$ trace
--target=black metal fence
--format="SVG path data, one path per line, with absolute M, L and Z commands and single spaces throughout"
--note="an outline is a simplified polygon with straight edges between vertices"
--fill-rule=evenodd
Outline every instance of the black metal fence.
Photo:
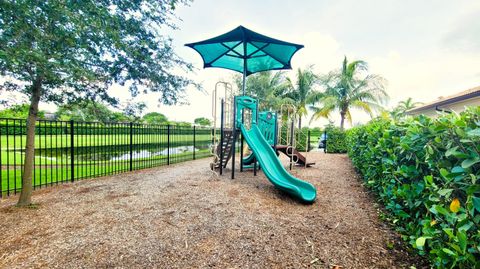
M 176 126 L 172 125 L 153 125 L 130 123 L 106 123 L 40 120 L 36 122 L 34 174 L 32 179 L 34 188 L 38 188 L 81 179 L 116 174 L 124 172 L 164 165 L 210 156 L 211 138 L 212 129 L 208 128 Z M 23 172 L 23 165 L 25 154 L 26 128 L 26 119 L 10 119 L 0 118 L 0 197 L 15 194 L 21 190 L 21 179 Z

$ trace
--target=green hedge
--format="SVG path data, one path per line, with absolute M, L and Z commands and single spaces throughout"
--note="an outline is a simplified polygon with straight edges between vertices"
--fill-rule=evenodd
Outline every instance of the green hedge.
M 390 214 L 392 222 L 405 240 L 422 255 L 428 255 L 434 267 L 441 268 L 480 268 L 480 153 L 480 107 L 468 109 L 460 115 L 449 114 L 433 119 L 423 116 L 408 119 L 397 123 L 384 120 L 376 120 L 366 125 L 354 128 L 347 132 L 348 153 L 354 165 L 363 176 L 367 186 L 376 192 Z
M 296 149 L 303 152 L 303 151 L 307 151 L 308 133 L 309 128 L 308 127 L 304 127 L 301 129 L 295 128 L 295 143 Z M 288 129 L 286 125 L 285 125 L 281 127 L 281 134 L 283 138 L 287 137 L 287 132 Z M 286 141 L 282 141 L 283 144 Z M 288 140 L 287 144 L 290 144 Z M 288 134 L 289 137 L 291 135 L 289 134 Z M 280 143 L 280 142 L 281 141 L 277 142 Z
M 301 128 L 303 129 L 299 129 L 297 128 L 295 132 L 296 138 L 296 146 L 297 150 L 304 152 L 307 151 L 308 135 L 309 128 L 305 127 Z
M 329 153 L 346 153 L 347 151 L 346 138 L 346 133 L 338 127 L 337 127 L 330 125 L 325 128 L 327 135 L 326 148 L 326 152 Z

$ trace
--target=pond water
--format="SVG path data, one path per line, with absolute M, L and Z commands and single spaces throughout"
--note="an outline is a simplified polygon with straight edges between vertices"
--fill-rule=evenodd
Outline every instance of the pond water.
M 130 145 L 110 145 L 111 146 L 78 147 L 74 149 L 75 160 L 80 161 L 124 161 L 130 159 Z M 132 159 L 150 158 L 158 156 L 163 156 L 190 153 L 197 152 L 201 150 L 209 149 L 211 146 L 211 142 L 205 142 L 201 143 L 197 143 L 195 148 L 193 145 L 176 145 L 169 148 L 155 144 L 148 144 L 132 145 Z M 51 161 L 61 161 L 61 159 L 69 159 L 70 155 L 70 148 L 67 147 L 59 148 L 35 149 L 35 155 L 43 159 L 47 159 Z M 24 149 L 12 149 L 11 152 L 24 152 Z
M 188 152 L 199 151 L 199 149 L 192 146 L 181 146 L 177 147 L 171 148 L 169 150 L 165 149 L 161 151 L 154 152 L 148 150 L 134 151 L 132 153 L 132 159 L 148 158 L 156 156 L 166 156 L 169 154 L 171 155 L 184 153 Z M 115 161 L 122 160 L 129 160 L 130 158 L 130 153 L 128 152 L 122 155 L 113 157 L 109 160 Z

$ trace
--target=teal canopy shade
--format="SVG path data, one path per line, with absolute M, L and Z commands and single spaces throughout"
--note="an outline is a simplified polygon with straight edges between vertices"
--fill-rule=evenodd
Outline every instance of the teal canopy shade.
M 296 44 L 283 41 L 265 36 L 250 30 L 241 25 L 233 30 L 222 35 L 206 40 L 194 43 L 186 44 L 186 46 L 190 47 L 197 51 L 203 59 L 204 64 L 204 68 L 213 67 L 223 68 L 233 70 L 242 73 L 246 76 L 261 71 L 285 69 L 291 69 L 291 58 L 299 49 L 303 48 L 303 45 Z

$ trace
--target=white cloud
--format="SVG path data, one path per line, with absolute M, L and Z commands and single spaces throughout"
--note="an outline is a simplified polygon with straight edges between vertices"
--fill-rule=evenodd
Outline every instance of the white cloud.
M 340 67 L 344 54 L 351 60 L 360 59 L 368 62 L 372 73 L 380 74 L 388 80 L 388 91 L 391 97 L 390 107 L 409 97 L 419 101 L 428 101 L 463 90 L 480 85 L 480 75 L 479 71 L 480 55 L 478 24 L 477 18 L 480 13 L 480 2 L 467 0 L 450 1 L 446 0 L 366 1 L 345 0 L 332 2 L 316 1 L 303 1 L 301 5 L 296 1 L 231 1 L 197 0 L 188 7 L 179 7 L 176 12 L 183 21 L 178 23 L 181 30 L 171 32 L 178 55 L 200 68 L 203 66 L 200 58 L 195 51 L 183 46 L 183 44 L 200 40 L 228 31 L 241 24 L 261 33 L 280 39 L 306 45 L 293 57 L 292 64 L 294 69 L 314 64 L 317 72 L 324 73 Z M 189 88 L 187 92 L 190 105 L 184 106 L 158 106 L 158 95 L 152 94 L 137 98 L 147 102 L 149 111 L 159 111 L 174 120 L 191 121 L 197 117 L 211 117 L 211 93 L 217 80 L 229 80 L 234 72 L 220 69 L 200 69 L 196 74 L 189 74 L 190 78 L 202 83 L 206 93 Z M 128 98 L 128 90 L 124 88 L 114 89 L 115 94 L 123 99 Z M 368 117 L 355 113 L 354 122 L 367 120 Z M 288 72 L 288 76 L 294 76 L 294 72 Z
M 341 46 L 337 40 L 329 34 L 325 34 L 320 32 L 315 31 L 313 32 L 308 32 L 303 35 L 291 38 L 297 42 L 306 46 L 298 52 L 292 59 L 292 65 L 295 69 L 300 67 L 302 68 L 306 66 L 313 65 L 317 72 L 327 72 L 339 66 L 339 60 L 343 57 L 339 50 Z
M 388 55 L 372 58 L 370 61 L 370 68 L 371 72 L 380 74 L 388 80 L 388 92 L 391 99 L 390 106 L 394 106 L 398 102 L 406 99 L 410 97 L 417 101 L 427 102 L 435 99 L 439 96 L 446 96 L 476 86 L 480 83 L 476 75 L 480 59 L 480 55 L 468 55 L 457 53 L 444 54 L 437 51 L 433 51 L 429 54 L 421 58 L 409 57 L 401 54 L 393 49 Z
M 480 7 L 479 10 L 471 11 L 454 21 L 453 25 L 443 39 L 446 48 L 454 51 L 457 50 L 463 50 L 469 52 L 476 51 L 480 51 Z

